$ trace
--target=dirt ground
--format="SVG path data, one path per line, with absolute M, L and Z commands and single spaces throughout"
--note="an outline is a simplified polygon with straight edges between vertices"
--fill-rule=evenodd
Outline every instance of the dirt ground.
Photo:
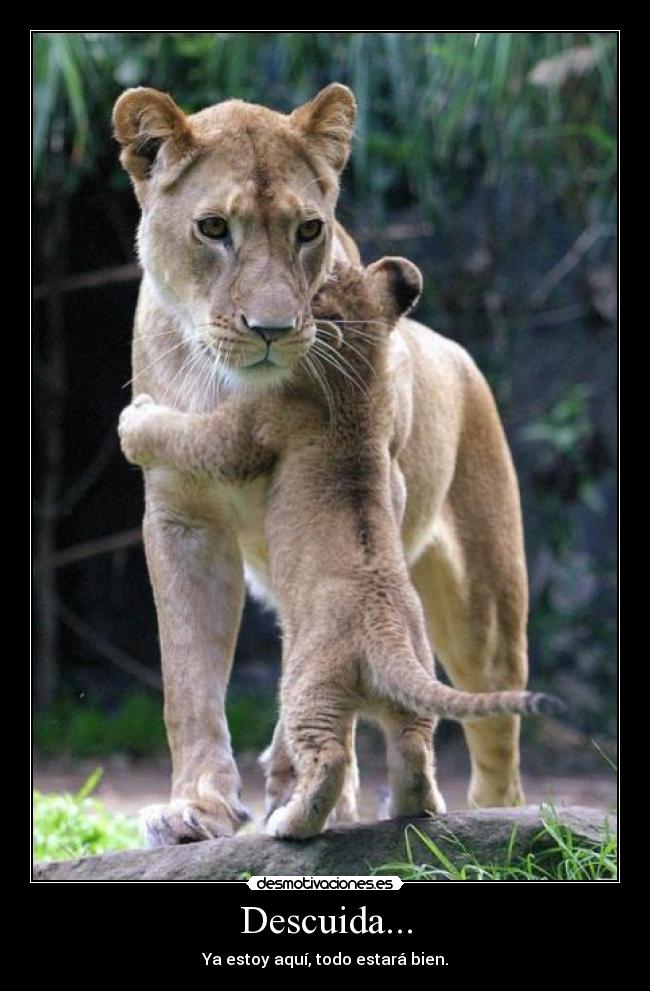
M 43 793 L 77 791 L 96 766 L 103 766 L 104 774 L 94 794 L 112 811 L 134 814 L 145 805 L 167 801 L 170 776 L 167 760 L 131 761 L 120 756 L 98 761 L 35 761 L 32 786 Z M 617 805 L 616 776 L 612 773 L 591 773 L 569 774 L 551 772 L 547 774 L 524 774 L 524 785 L 527 801 L 537 803 L 551 798 L 557 807 L 575 804 L 613 811 Z M 460 758 L 456 752 L 443 752 L 438 759 L 438 779 L 440 788 L 450 810 L 466 808 L 465 794 L 468 782 L 468 772 L 459 766 Z M 247 827 L 247 831 L 259 829 L 263 819 L 264 799 L 263 775 L 253 754 L 240 757 L 238 761 L 243 781 L 243 800 L 254 817 Z M 385 792 L 385 778 L 379 760 L 361 763 L 361 795 L 360 810 L 362 819 L 368 821 L 376 820 L 378 807 Z

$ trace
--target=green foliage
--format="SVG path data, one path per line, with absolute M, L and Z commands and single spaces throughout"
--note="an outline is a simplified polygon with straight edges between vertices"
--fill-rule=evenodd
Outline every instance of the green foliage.
M 272 696 L 259 693 L 246 693 L 235 690 L 228 696 L 226 707 L 227 719 L 235 752 L 260 752 L 270 743 L 278 715 L 275 700 Z
M 588 415 L 587 402 L 590 392 L 589 387 L 584 384 L 577 384 L 564 397 L 553 406 L 546 416 L 542 417 L 524 429 L 523 435 L 527 440 L 547 442 L 555 450 L 563 454 L 571 454 L 579 443 L 590 435 L 591 423 Z
M 542 812 L 543 828 L 533 842 L 539 845 L 538 851 L 530 851 L 524 856 L 515 856 L 516 828 L 514 826 L 502 863 L 480 864 L 467 850 L 457 837 L 450 836 L 449 841 L 460 853 L 465 863 L 459 867 L 440 848 L 432 839 L 412 825 L 407 826 L 405 833 L 407 861 L 384 865 L 374 870 L 374 874 L 393 874 L 407 880 L 502 881 L 554 881 L 561 880 L 582 881 L 615 880 L 617 876 L 617 844 L 615 836 L 607 832 L 600 844 L 589 846 L 578 840 L 572 832 L 559 821 L 553 807 L 545 806 Z M 427 862 L 415 858 L 412 841 L 413 836 L 420 841 L 427 853 Z
M 33 852 L 35 861 L 49 861 L 74 858 L 103 853 L 108 851 L 130 849 L 139 846 L 137 822 L 121 814 L 109 813 L 100 802 L 89 797 L 101 779 L 102 771 L 98 768 L 87 780 L 77 794 L 62 794 L 44 795 L 35 790 L 33 797 Z
M 161 751 L 166 744 L 161 701 L 146 695 L 134 695 L 126 698 L 114 712 L 106 712 L 95 705 L 62 701 L 49 710 L 35 715 L 33 737 L 35 747 L 40 754 L 47 757 L 64 754 L 80 758 L 107 756 L 112 753 L 121 752 L 136 757 L 143 757 Z
M 601 490 L 612 474 L 603 453 L 604 441 L 594 422 L 592 388 L 579 382 L 571 386 L 548 411 L 521 431 L 521 439 L 534 446 L 535 464 L 532 474 L 540 520 L 545 538 L 545 579 L 538 590 L 530 626 L 531 639 L 538 647 L 537 675 L 553 683 L 554 690 L 569 700 L 584 730 L 615 733 L 615 712 L 603 701 L 613 697 L 616 674 L 616 629 L 606 604 L 614 592 L 615 567 L 612 557 L 602 549 L 599 556 L 577 548 L 580 518 L 593 514 L 602 514 L 606 507 Z
M 83 703 L 59 702 L 52 709 L 35 715 L 33 733 L 34 745 L 40 755 L 46 757 L 65 755 L 81 758 L 102 757 L 115 753 L 124 753 L 136 758 L 150 756 L 165 751 L 167 747 L 162 712 L 162 699 L 143 695 L 127 696 L 115 711 L 107 712 L 96 706 Z M 233 745 L 236 752 L 260 751 L 270 742 L 276 718 L 275 702 L 270 695 L 233 693 L 227 703 L 227 712 Z
M 355 32 L 113 33 L 37 33 L 34 45 L 35 103 L 34 169 L 40 185 L 52 176 L 55 159 L 64 157 L 66 182 L 73 183 L 95 166 L 110 125 L 111 107 L 120 90 L 132 85 L 149 85 L 170 91 L 186 110 L 193 111 L 224 98 L 237 97 L 287 110 L 310 97 L 323 85 L 336 79 L 353 87 L 360 106 L 351 176 L 357 204 L 381 214 L 392 191 L 402 185 L 432 216 L 447 215 L 469 174 L 495 184 L 505 179 L 520 183 L 523 165 L 543 174 L 559 196 L 579 210 L 604 215 L 611 208 L 611 181 L 616 165 L 615 115 L 616 36 L 612 31 L 594 35 L 572 32 L 469 33 Z M 582 64 L 570 65 L 580 51 L 587 52 Z
M 597 512 L 604 508 L 598 489 L 594 484 L 594 474 L 592 461 L 595 434 L 588 401 L 592 391 L 588 384 L 578 383 L 569 388 L 565 395 L 544 415 L 523 429 L 522 436 L 527 441 L 540 443 L 537 449 L 537 476 L 540 480 L 545 476 L 553 479 L 553 484 L 547 487 L 546 498 L 556 501 L 564 496 L 578 499 L 591 509 Z M 558 475 L 567 480 L 562 490 L 557 484 Z

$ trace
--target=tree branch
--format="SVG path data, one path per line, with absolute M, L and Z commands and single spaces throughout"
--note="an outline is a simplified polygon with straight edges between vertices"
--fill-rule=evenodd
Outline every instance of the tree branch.
M 551 268 L 530 298 L 530 304 L 535 307 L 543 305 L 557 285 L 576 267 L 587 252 L 600 237 L 611 237 L 616 235 L 617 231 L 615 224 L 595 223 L 584 230 L 567 253 Z
M 52 556 L 51 565 L 58 568 L 104 554 L 139 544 L 142 540 L 142 532 L 140 527 L 82 543 L 57 552 Z M 36 574 L 40 570 L 37 563 Z
M 58 610 L 62 622 L 68 627 L 82 640 L 88 644 L 100 655 L 128 674 L 151 687 L 162 692 L 162 682 L 160 676 L 140 662 L 112 644 L 101 634 L 96 631 L 59 601 Z
M 141 278 L 142 271 L 137 263 L 130 263 L 122 265 L 109 267 L 77 275 L 55 282 L 45 283 L 35 287 L 33 297 L 35 301 L 46 299 L 57 293 L 64 294 L 82 289 L 95 288 L 117 283 L 135 281 Z

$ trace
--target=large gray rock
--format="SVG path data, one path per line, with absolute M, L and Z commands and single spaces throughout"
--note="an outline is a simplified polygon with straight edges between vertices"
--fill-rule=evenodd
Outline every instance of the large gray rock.
M 370 873 L 373 867 L 406 860 L 405 831 L 409 821 L 434 841 L 457 867 L 472 857 L 484 864 L 504 862 L 514 827 L 517 826 L 513 852 L 514 856 L 551 846 L 553 842 L 548 833 L 539 838 L 542 823 L 539 806 L 517 808 L 486 809 L 452 813 L 431 818 L 393 820 L 361 826 L 336 828 L 308 841 L 281 841 L 262 835 L 247 835 L 180 846 L 112 853 L 94 857 L 36 865 L 33 876 L 35 881 L 214 880 L 238 880 L 244 875 L 356 875 Z M 598 844 L 606 831 L 616 831 L 616 817 L 601 811 L 577 806 L 556 810 L 557 817 L 584 843 Z M 415 862 L 432 862 L 421 842 L 411 832 L 411 845 Z

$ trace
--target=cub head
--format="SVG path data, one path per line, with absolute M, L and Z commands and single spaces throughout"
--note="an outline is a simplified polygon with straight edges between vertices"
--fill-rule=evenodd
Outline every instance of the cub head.
M 314 299 L 313 314 L 320 331 L 330 332 L 338 338 L 333 346 L 345 349 L 346 337 L 355 334 L 354 347 L 367 350 L 374 344 L 384 341 L 399 319 L 415 306 L 422 292 L 423 282 L 420 270 L 409 260 L 399 257 L 385 257 L 365 268 L 337 264 L 332 273 Z
M 355 117 L 355 98 L 345 86 L 333 83 L 304 105 L 287 115 L 238 100 L 227 101 L 187 116 L 168 95 L 149 88 L 128 89 L 117 101 L 113 115 L 115 135 L 121 146 L 121 162 L 130 175 L 142 210 L 137 242 L 141 263 L 161 305 L 173 314 L 187 340 L 219 363 L 234 386 L 248 386 L 282 380 L 312 345 L 316 331 L 310 314 L 312 298 L 331 267 L 334 220 L 340 173 L 347 161 Z

